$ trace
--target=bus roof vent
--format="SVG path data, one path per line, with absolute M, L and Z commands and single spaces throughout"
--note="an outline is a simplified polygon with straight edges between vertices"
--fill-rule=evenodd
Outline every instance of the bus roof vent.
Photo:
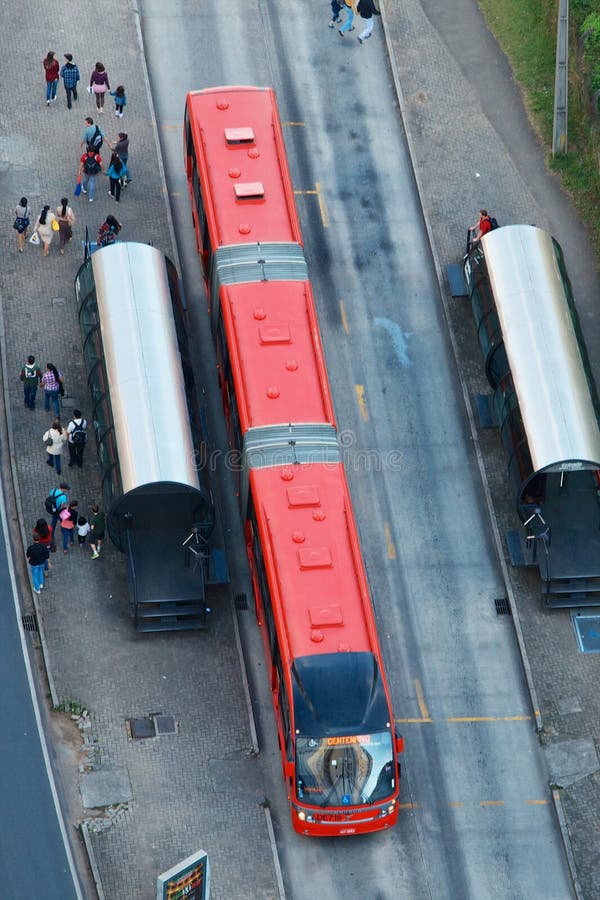
M 260 182 L 252 182 L 233 185 L 237 199 L 260 199 L 264 198 L 264 185 Z
M 343 618 L 341 608 L 337 605 L 329 606 L 314 606 L 309 608 L 309 613 L 311 626 L 315 627 L 338 626 L 343 624 Z
M 333 564 L 332 556 L 329 547 L 314 547 L 310 548 L 302 548 L 297 551 L 301 569 L 331 568 Z
M 224 133 L 227 144 L 231 145 L 246 144 L 254 143 L 255 139 L 254 133 L 252 127 L 242 127 L 238 128 L 226 128 Z

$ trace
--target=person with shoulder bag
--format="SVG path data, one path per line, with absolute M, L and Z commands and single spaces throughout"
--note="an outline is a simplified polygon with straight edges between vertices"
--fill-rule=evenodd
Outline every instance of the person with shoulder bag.
M 57 475 L 61 475 L 61 456 L 62 450 L 67 441 L 67 436 L 63 428 L 59 419 L 55 419 L 51 427 L 44 433 L 43 438 L 46 447 L 47 455 L 47 464 L 55 468 Z
M 61 198 L 61 204 L 56 211 L 56 218 L 59 228 L 60 252 L 64 256 L 64 249 L 67 243 L 71 241 L 73 236 L 72 227 L 75 221 L 75 217 L 72 209 L 68 204 L 68 198 Z
M 46 370 L 42 376 L 40 383 L 44 390 L 44 409 L 49 412 L 50 406 L 52 400 L 56 419 L 60 416 L 60 404 L 59 397 L 64 395 L 64 386 L 62 373 L 51 363 L 47 363 Z
M 26 197 L 22 197 L 19 203 L 15 208 L 14 212 L 15 216 L 13 227 L 17 232 L 18 248 L 19 252 L 24 253 L 25 244 L 28 234 L 28 228 L 30 224 L 30 219 L 31 211 Z
M 344 0 L 347 16 L 346 20 L 338 31 L 339 35 L 343 38 L 346 31 L 350 31 L 354 30 L 353 22 L 356 12 L 356 0 Z
M 359 0 L 357 7 L 357 10 L 362 19 L 366 21 L 366 26 L 357 38 L 360 44 L 363 44 L 365 40 L 371 37 L 374 24 L 374 15 L 378 14 L 373 0 Z

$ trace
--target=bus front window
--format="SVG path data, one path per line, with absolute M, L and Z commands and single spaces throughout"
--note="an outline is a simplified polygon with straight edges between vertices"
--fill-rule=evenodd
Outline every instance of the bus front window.
M 296 787 L 298 800 L 308 804 L 324 807 L 356 806 L 381 801 L 392 794 L 395 788 L 395 769 L 392 736 L 388 731 L 373 734 L 344 736 L 314 737 L 296 736 Z

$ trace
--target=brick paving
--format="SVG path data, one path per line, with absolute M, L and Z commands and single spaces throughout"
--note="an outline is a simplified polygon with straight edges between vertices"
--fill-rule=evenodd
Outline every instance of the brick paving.
M 600 284 L 583 227 L 559 185 L 545 167 L 544 154 L 528 122 L 506 60 L 487 31 L 474 0 L 403 0 L 402 4 L 383 0 L 384 17 L 401 88 L 404 121 L 416 164 L 423 207 L 440 273 L 444 276 L 446 265 L 460 261 L 464 248 L 467 226 L 476 220 L 481 205 L 493 211 L 501 223 L 532 222 L 551 231 L 563 247 L 597 381 L 600 345 L 595 307 Z M 598 743 L 600 703 L 598 691 L 599 658 L 578 653 L 568 611 L 544 609 L 538 576 L 532 570 L 512 569 L 503 544 L 526 653 L 540 707 L 543 729 L 540 740 L 546 745 L 582 737 Z M 596 772 L 559 791 L 582 897 L 589 899 L 600 897 L 600 772 Z M 445 283 L 449 323 L 456 347 L 458 368 L 469 397 L 488 392 L 469 301 L 451 299 Z M 506 461 L 497 431 L 477 431 L 500 535 L 519 526 L 506 473 Z M 578 706 L 582 712 L 568 712 Z
M 276 898 L 276 882 L 260 789 L 260 778 L 248 753 L 251 740 L 234 635 L 232 602 L 227 590 L 215 606 L 210 632 L 199 634 L 137 635 L 131 626 L 123 557 L 107 540 L 101 558 L 92 562 L 89 549 L 52 554 L 53 569 L 40 601 L 51 667 L 60 703 L 78 702 L 90 710 L 96 764 L 104 771 L 126 769 L 134 799 L 91 829 L 91 841 L 105 896 L 111 900 L 144 900 L 155 897 L 155 876 L 199 848 L 208 850 L 212 868 L 212 898 Z M 5 71 L 23 74 L 10 82 L 10 99 L 0 109 L 0 190 L 5 238 L 0 247 L 0 289 L 5 332 L 2 350 L 9 378 L 9 422 L 14 438 L 14 460 L 26 535 L 44 510 L 44 498 L 59 479 L 46 464 L 42 435 L 51 422 L 38 391 L 36 411 L 24 409 L 18 373 L 29 352 L 43 368 L 51 360 L 64 374 L 67 391 L 62 416 L 66 424 L 74 406 L 90 411 L 72 281 L 82 260 L 81 240 L 87 223 L 93 236 L 109 211 L 123 223 L 122 238 L 152 243 L 171 256 L 173 252 L 157 153 L 157 145 L 132 6 L 106 2 L 100 15 L 88 10 L 94 28 L 82 19 L 81 4 L 66 0 L 59 9 L 44 0 L 34 6 L 6 4 L 0 22 Z M 113 140 L 120 129 L 130 133 L 130 164 L 134 179 L 117 208 L 107 195 L 108 179 L 99 177 L 95 203 L 73 196 L 84 116 L 91 115 Z M 14 205 L 26 194 L 35 218 L 47 202 L 53 210 L 67 194 L 77 217 L 74 240 L 62 258 L 55 237 L 48 260 L 30 243 L 21 256 L 12 227 Z M 64 52 L 73 52 L 84 82 L 72 111 L 68 111 L 62 82 L 53 105 L 46 107 L 42 60 L 49 49 L 56 49 L 62 66 Z M 129 99 L 124 118 L 117 119 L 109 97 L 103 116 L 98 116 L 84 85 L 97 58 L 105 63 L 113 87 L 123 82 Z M 86 447 L 83 470 L 63 468 L 81 513 L 88 515 L 91 502 L 102 499 L 93 439 Z M 175 716 L 179 733 L 137 743 L 127 739 L 126 719 L 155 713 Z M 236 771 L 255 777 L 256 790 L 242 789 Z M 101 152 L 106 164 L 109 158 L 106 143 Z M 24 591 L 28 609 L 31 593 Z

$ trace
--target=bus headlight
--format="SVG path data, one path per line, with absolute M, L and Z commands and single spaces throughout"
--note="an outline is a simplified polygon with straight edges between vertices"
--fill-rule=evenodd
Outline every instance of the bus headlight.
M 302 821 L 304 821 L 306 818 L 306 813 L 302 810 L 298 810 L 297 812 L 298 818 Z

